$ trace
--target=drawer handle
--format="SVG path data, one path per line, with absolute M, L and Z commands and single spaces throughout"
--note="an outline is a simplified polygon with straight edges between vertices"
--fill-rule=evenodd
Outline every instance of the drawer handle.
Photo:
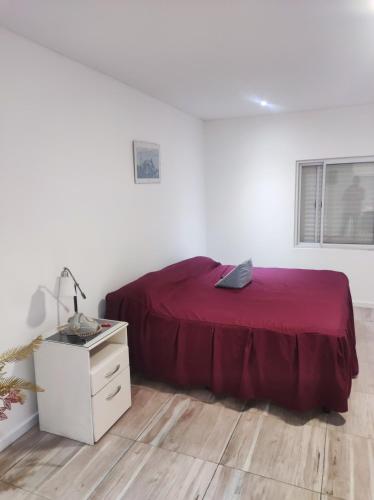
M 118 364 L 113 371 L 110 372 L 106 374 L 105 375 L 106 378 L 109 378 L 115 374 L 120 368 L 120 364 Z
M 110 400 L 116 396 L 121 390 L 121 385 L 119 385 L 113 393 L 106 397 L 106 400 Z

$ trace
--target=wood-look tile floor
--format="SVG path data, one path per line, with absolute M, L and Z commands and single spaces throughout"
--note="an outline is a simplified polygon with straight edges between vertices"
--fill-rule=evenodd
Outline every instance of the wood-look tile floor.
M 54 499 L 79 500 L 83 499 L 174 500 L 374 500 L 374 313 L 368 310 L 355 309 L 357 343 L 360 365 L 360 376 L 354 381 L 347 414 L 325 414 L 316 412 L 297 414 L 264 402 L 246 404 L 230 399 L 217 399 L 207 390 L 182 391 L 163 384 L 134 378 L 132 388 L 133 406 L 94 447 L 32 429 L 0 455 L 0 499 Z

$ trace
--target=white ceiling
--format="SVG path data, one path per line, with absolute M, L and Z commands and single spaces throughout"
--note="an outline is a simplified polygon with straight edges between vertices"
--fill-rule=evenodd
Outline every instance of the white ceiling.
M 209 119 L 277 112 L 337 107 L 374 102 L 374 0 L 0 0 L 0 23 L 15 32 L 115 78 L 198 117 Z M 270 106 L 264 107 L 255 102 L 262 99 L 268 102 Z

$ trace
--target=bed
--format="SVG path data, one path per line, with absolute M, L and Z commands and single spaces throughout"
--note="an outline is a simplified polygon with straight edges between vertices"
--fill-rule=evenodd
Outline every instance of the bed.
M 215 288 L 214 283 L 234 267 L 221 264 L 207 257 L 194 257 L 148 274 L 106 296 L 106 318 L 127 321 L 132 369 L 147 377 L 186 387 L 209 387 L 216 395 L 228 395 L 245 400 L 269 400 L 289 409 L 303 411 L 322 408 L 342 412 L 346 411 L 352 379 L 358 372 L 352 304 L 348 280 L 344 274 L 332 271 L 271 268 L 253 268 L 253 282 L 242 289 L 229 289 Z

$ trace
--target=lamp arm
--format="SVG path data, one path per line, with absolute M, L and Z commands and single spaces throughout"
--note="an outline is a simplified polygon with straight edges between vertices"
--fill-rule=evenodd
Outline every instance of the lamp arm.
M 77 281 L 71 271 L 68 267 L 64 267 L 63 272 L 66 271 L 69 273 L 74 282 L 75 287 L 78 288 L 83 299 L 86 299 L 86 296 L 80 287 L 79 283 Z

